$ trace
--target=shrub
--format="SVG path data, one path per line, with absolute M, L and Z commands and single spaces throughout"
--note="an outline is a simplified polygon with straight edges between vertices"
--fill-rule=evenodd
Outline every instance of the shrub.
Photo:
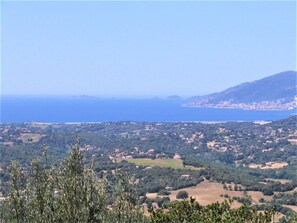
M 161 190 L 158 192 L 158 196 L 159 195 L 167 196 L 171 194 L 171 192 L 166 190 Z
M 177 195 L 176 196 L 177 199 L 185 199 L 189 197 L 188 192 L 186 191 L 179 191 Z

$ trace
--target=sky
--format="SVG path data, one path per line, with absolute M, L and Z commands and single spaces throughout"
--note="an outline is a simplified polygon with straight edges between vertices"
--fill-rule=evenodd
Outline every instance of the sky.
M 256 80 L 285 70 L 296 70 L 296 2 L 274 1 L 250 1 L 242 2 L 230 1 L 146 2 L 128 1 L 121 2 L 39 1 L 1 1 L 1 95 L 90 95 L 104 97 L 147 97 L 177 95 L 186 97 L 206 94 L 220 91 L 243 82 Z

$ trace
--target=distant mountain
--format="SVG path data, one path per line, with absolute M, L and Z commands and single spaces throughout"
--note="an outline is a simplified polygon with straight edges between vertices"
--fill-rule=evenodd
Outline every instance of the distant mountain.
M 233 108 L 256 109 L 290 109 L 297 108 L 296 84 L 297 82 L 297 71 L 286 71 L 255 81 L 241 84 L 234 87 L 229 88 L 221 92 L 207 95 L 194 97 L 189 100 L 188 106 L 197 107 L 218 107 Z

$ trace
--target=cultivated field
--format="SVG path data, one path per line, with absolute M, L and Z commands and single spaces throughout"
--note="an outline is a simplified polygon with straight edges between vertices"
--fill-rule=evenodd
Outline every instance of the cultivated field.
M 270 181 L 280 182 L 281 184 L 290 183 L 292 182 L 292 180 L 284 179 L 280 179 L 266 178 L 266 180 L 272 180 Z
M 273 196 L 269 196 L 263 195 L 263 193 L 259 191 L 249 191 L 246 193 L 250 196 L 251 196 L 252 201 L 255 203 L 259 203 L 259 199 L 263 198 L 266 201 L 271 201 Z
M 43 135 L 39 134 L 36 134 L 27 133 L 23 134 L 17 139 L 22 140 L 23 143 L 34 143 L 39 141 L 41 137 L 42 139 Z
M 249 167 L 252 168 L 268 169 L 275 169 L 282 168 L 288 165 L 288 163 L 286 162 L 268 162 L 264 165 L 260 164 L 250 164 Z
M 232 197 L 233 196 L 239 197 L 243 196 L 243 192 L 239 191 L 229 191 L 224 189 L 222 184 L 208 181 L 204 181 L 195 186 L 196 187 L 191 187 L 185 188 L 180 190 L 170 191 L 171 193 L 169 196 L 171 201 L 172 201 L 176 200 L 176 196 L 178 192 L 183 190 L 188 192 L 189 196 L 196 198 L 197 201 L 202 205 L 207 205 L 214 202 L 222 202 L 226 199 L 220 195 L 222 195 L 227 194 Z M 157 197 L 157 193 L 150 193 L 145 196 L 152 198 Z M 239 202 L 235 201 L 233 206 L 238 208 L 241 204 Z
M 207 181 L 203 181 L 194 187 L 190 187 L 178 190 L 173 190 L 169 196 L 171 201 L 177 200 L 176 196 L 178 192 L 183 190 L 188 192 L 189 196 L 196 198 L 197 201 L 202 205 L 207 205 L 214 202 L 222 202 L 227 198 L 225 198 L 220 195 L 224 195 L 227 194 L 231 197 L 242 197 L 244 196 L 243 191 L 232 191 L 226 190 L 223 188 L 223 184 L 214 182 Z M 258 200 L 262 198 L 267 201 L 271 201 L 273 196 L 266 196 L 262 194 L 264 193 L 257 191 L 248 191 L 246 196 L 250 196 L 254 204 L 260 204 Z M 157 195 L 157 193 L 148 193 L 145 195 L 149 198 L 163 197 L 164 196 Z M 241 205 L 239 202 L 235 201 L 234 200 L 233 207 L 238 207 Z M 296 210 L 297 206 L 290 206 L 291 210 Z M 290 193 L 294 191 L 293 189 L 292 191 L 286 193 Z
M 131 158 L 132 159 L 127 159 L 127 161 L 136 164 L 134 165 L 143 166 L 156 166 L 165 167 L 170 167 L 175 169 L 179 169 L 184 168 L 182 160 L 177 159 L 151 159 Z
M 149 167 L 157 166 L 166 168 L 183 169 L 188 169 L 197 170 L 202 169 L 204 168 L 200 168 L 191 166 L 185 166 L 183 165 L 183 161 L 180 159 L 152 159 L 136 158 L 132 158 L 130 159 L 126 159 L 127 161 L 139 166 L 151 166 Z

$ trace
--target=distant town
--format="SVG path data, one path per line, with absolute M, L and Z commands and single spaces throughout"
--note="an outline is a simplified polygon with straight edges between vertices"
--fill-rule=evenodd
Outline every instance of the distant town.
M 250 110 L 289 110 L 296 109 L 297 107 L 297 97 L 295 97 L 293 101 L 289 102 L 284 102 L 283 100 L 277 99 L 279 100 L 268 101 L 264 101 L 249 103 L 235 103 L 231 101 L 225 101 L 217 103 L 209 103 L 206 101 L 194 101 L 186 104 L 186 106 L 191 107 L 201 107 L 222 108 L 236 108 Z

